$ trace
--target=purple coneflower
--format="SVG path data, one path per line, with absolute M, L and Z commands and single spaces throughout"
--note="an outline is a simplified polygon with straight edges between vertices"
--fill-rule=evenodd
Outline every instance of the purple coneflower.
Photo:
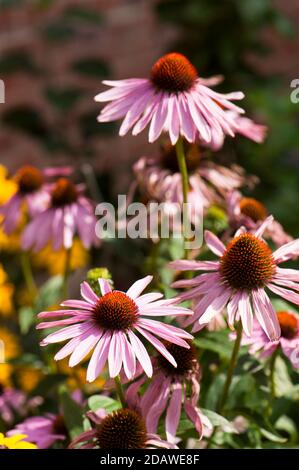
M 48 203 L 49 195 L 44 185 L 44 173 L 38 169 L 32 166 L 26 165 L 18 170 L 14 177 L 17 187 L 17 191 L 0 209 L 0 214 L 3 215 L 3 219 L 2 226 L 5 233 L 10 234 L 15 230 L 20 220 L 23 208 L 25 204 L 31 217 L 44 209 Z
M 265 206 L 259 201 L 253 198 L 247 197 L 243 197 L 239 191 L 232 191 L 227 197 L 227 209 L 230 225 L 236 231 L 240 226 L 244 226 L 248 231 L 255 231 L 268 216 L 268 212 Z M 265 229 L 264 237 L 272 240 L 278 247 L 291 241 L 292 237 L 286 233 L 280 223 L 273 219 L 272 223 L 269 223 L 266 230 Z
M 152 67 L 150 78 L 145 79 L 135 78 L 113 81 L 103 81 L 104 84 L 113 88 L 96 96 L 95 100 L 99 102 L 112 102 L 104 107 L 98 118 L 98 122 L 108 122 L 124 117 L 119 133 L 122 137 L 131 130 L 133 135 L 138 135 L 149 123 L 149 141 L 153 142 L 160 136 L 163 131 L 168 132 L 172 144 L 175 145 L 180 135 L 190 142 L 194 142 L 198 139 L 207 143 L 213 140 L 221 140 L 224 134 L 234 135 L 238 128 L 236 117 L 245 112 L 230 101 L 244 98 L 243 92 L 235 92 L 227 94 L 217 93 L 208 87 L 218 84 L 221 79 L 214 77 L 207 79 L 200 78 L 195 68 L 184 55 L 177 53 L 169 53 L 160 58 Z M 234 112 L 233 114 L 227 113 L 227 109 Z
M 82 193 L 83 189 L 81 185 L 76 185 L 66 178 L 62 177 L 50 186 L 49 191 L 50 196 L 47 208 L 35 216 L 25 229 L 22 238 L 22 248 L 26 250 L 33 248 L 36 252 L 45 247 L 48 242 L 51 242 L 54 250 L 56 251 L 63 247 L 67 249 L 72 247 L 74 235 L 78 234 L 85 248 L 89 249 L 94 244 L 98 244 L 98 240 L 95 233 L 96 218 L 95 218 L 93 205 Z
M 145 422 L 139 413 L 129 408 L 124 408 L 109 414 L 104 410 L 98 410 L 97 413 L 89 412 L 87 414 L 92 424 L 92 429 L 84 432 L 72 441 L 69 448 L 89 449 L 97 448 L 110 450 L 117 449 L 142 449 L 159 447 L 162 448 L 176 448 L 176 446 L 161 439 L 157 434 L 149 433 Z
M 254 233 L 246 232 L 244 228 L 239 229 L 226 248 L 214 233 L 205 231 L 205 240 L 210 250 L 219 257 L 220 261 L 203 261 L 187 260 L 175 261 L 170 264 L 174 269 L 208 271 L 190 280 L 179 280 L 174 283 L 173 287 L 190 287 L 189 291 L 180 295 L 181 300 L 200 298 L 194 309 L 194 316 L 187 323 L 194 323 L 193 331 L 197 331 L 217 314 L 223 311 L 227 306 L 228 316 L 228 323 L 232 328 L 235 320 L 241 319 L 245 333 L 250 336 L 253 331 L 253 310 L 261 326 L 272 342 L 279 339 L 281 331 L 276 313 L 266 292 L 266 288 L 287 300 L 299 305 L 299 270 L 280 268 L 279 264 L 299 254 L 299 239 L 289 242 L 273 252 L 262 238 L 264 232 L 273 219 L 270 215 L 259 227 Z
M 166 434 L 168 442 L 177 443 L 176 433 L 180 420 L 182 409 L 183 409 L 201 438 L 205 430 L 213 428 L 209 420 L 201 411 L 198 406 L 200 387 L 199 383 L 201 374 L 199 364 L 196 358 L 195 349 L 192 344 L 189 350 L 173 344 L 166 343 L 167 349 L 175 359 L 177 364 L 176 368 L 161 355 L 156 356 L 152 360 L 154 372 L 152 381 L 143 395 L 136 400 L 136 393 L 145 381 L 143 377 L 128 387 L 126 397 L 128 403 L 139 408 L 142 415 L 145 419 L 147 428 L 149 432 L 156 433 L 161 416 L 166 412 L 165 425 Z
M 159 293 L 149 293 L 140 295 L 152 280 L 152 276 L 148 276 L 135 282 L 127 292 L 112 290 L 108 281 L 104 279 L 99 279 L 102 296 L 97 296 L 86 281 L 81 284 L 81 294 L 84 300 L 68 300 L 60 304 L 70 309 L 39 313 L 39 318 L 52 319 L 56 317 L 60 319 L 39 324 L 37 328 L 44 328 L 68 326 L 48 335 L 42 342 L 43 346 L 54 343 L 70 340 L 55 356 L 55 360 L 60 360 L 70 355 L 69 366 L 73 367 L 83 360 L 86 355 L 95 347 L 87 369 L 87 379 L 90 383 L 98 377 L 108 360 L 110 377 L 116 377 L 123 367 L 125 373 L 128 378 L 132 378 L 136 371 L 136 358 L 148 376 L 152 376 L 153 369 L 149 355 L 142 342 L 136 334 L 137 332 L 153 345 L 164 357 L 176 367 L 175 359 L 156 336 L 175 344 L 189 348 L 189 344 L 183 339 L 192 339 L 191 335 L 174 326 L 143 317 L 191 315 L 193 311 L 173 304 L 178 303 L 177 299 L 162 299 L 163 295 Z
M 8 435 L 11 436 L 22 433 L 26 435 L 28 440 L 36 444 L 38 448 L 43 449 L 50 448 L 56 441 L 63 441 L 68 437 L 68 432 L 64 422 L 64 419 L 62 415 L 56 415 L 51 413 L 47 413 L 43 416 L 35 416 L 27 418 L 21 423 L 17 424 L 13 430 L 9 431 Z
M 188 201 L 195 212 L 207 209 L 213 204 L 221 202 L 227 193 L 252 181 L 252 177 L 246 180 L 244 170 L 236 165 L 231 168 L 227 168 L 208 160 L 205 155 L 197 145 L 188 145 L 185 146 L 186 163 L 189 175 L 189 186 Z M 161 149 L 159 156 L 155 157 L 142 157 L 134 164 L 134 171 L 142 196 L 151 201 L 178 203 L 183 203 L 181 174 L 179 170 L 174 147 L 165 144 Z
M 297 369 L 299 368 L 299 316 L 293 313 L 285 311 L 280 311 L 276 313 L 281 330 L 281 336 L 279 340 L 270 342 L 268 338 L 257 321 L 254 321 L 252 334 L 251 337 L 247 337 L 243 336 L 242 341 L 242 345 L 250 345 L 249 353 L 253 354 L 258 353 L 261 358 L 265 358 L 270 356 L 280 347 L 283 353 L 290 361 L 293 367 Z

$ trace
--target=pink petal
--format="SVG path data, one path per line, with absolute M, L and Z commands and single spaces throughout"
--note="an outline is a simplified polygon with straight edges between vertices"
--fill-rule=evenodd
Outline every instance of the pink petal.
M 167 440 L 171 443 L 175 443 L 176 439 L 176 434 L 180 419 L 181 414 L 182 398 L 182 385 L 178 382 L 173 385 L 172 390 L 172 395 L 167 409 L 165 425 Z
M 102 295 L 103 296 L 108 293 L 112 292 L 112 290 L 109 282 L 105 279 L 103 278 L 98 279 L 98 280 Z
M 87 381 L 92 382 L 98 377 L 102 370 L 107 360 L 108 356 L 111 336 L 111 332 L 106 332 L 101 338 L 95 348 L 89 363 L 87 370 Z
M 205 270 L 209 271 L 210 270 L 214 271 L 219 269 L 219 262 L 213 261 L 206 261 L 184 260 L 176 260 L 178 261 L 174 261 L 170 262 L 168 266 L 173 269 L 180 270 L 201 270 L 205 271 Z
M 259 238 L 261 238 L 263 235 L 268 226 L 272 224 L 274 219 L 272 215 L 271 215 L 267 217 L 255 232 L 254 235 Z
M 147 286 L 149 285 L 153 278 L 153 276 L 147 276 L 137 281 L 130 287 L 126 293 L 127 295 L 133 299 L 136 299 Z
M 153 369 L 151 361 L 149 356 L 144 346 L 137 336 L 131 331 L 129 329 L 128 334 L 129 338 L 135 355 L 139 361 L 148 377 L 151 377 L 153 373 Z
M 91 350 L 99 340 L 102 336 L 103 332 L 94 328 L 88 331 L 85 335 L 80 338 L 80 344 L 76 347 L 71 356 L 69 360 L 69 366 L 72 367 L 76 366 L 80 362 L 84 359 L 84 358 Z
M 175 367 L 177 367 L 177 364 L 174 358 L 167 350 L 161 341 L 160 341 L 151 334 L 150 333 L 145 331 L 141 328 L 136 326 L 136 330 L 148 340 L 160 353 L 162 355 Z
M 80 285 L 81 295 L 85 300 L 86 301 L 93 306 L 98 302 L 98 297 L 95 293 L 91 288 L 89 284 L 85 281 Z
M 253 316 L 251 307 L 248 293 L 244 291 L 241 295 L 240 300 L 239 298 L 238 308 L 241 318 L 244 331 L 247 336 L 251 336 L 253 325 Z
M 220 257 L 225 253 L 226 249 L 224 245 L 215 234 L 207 230 L 205 232 L 205 240 L 210 250 L 215 254 Z
M 130 380 L 134 377 L 136 370 L 136 362 L 135 355 L 132 349 L 131 345 L 127 339 L 126 335 L 124 333 L 120 332 L 119 338 L 121 343 L 121 348 L 122 358 L 124 370 L 126 377 Z
M 109 374 L 111 378 L 112 378 L 116 377 L 119 373 L 122 365 L 121 342 L 121 338 L 119 341 L 119 335 L 120 337 L 121 333 L 115 331 L 112 335 L 110 343 L 108 358 L 109 370 Z
M 258 320 L 261 326 L 271 341 L 275 341 L 278 340 L 281 334 L 280 326 L 277 317 L 276 313 L 267 295 L 262 288 L 256 291 L 252 291 L 252 296 L 255 313 Z

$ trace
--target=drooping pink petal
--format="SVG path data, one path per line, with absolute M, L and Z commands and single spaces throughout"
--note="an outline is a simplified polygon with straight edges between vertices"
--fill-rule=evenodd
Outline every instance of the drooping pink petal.
M 176 442 L 176 434 L 180 419 L 181 414 L 182 398 L 182 386 L 180 382 L 176 382 L 172 387 L 172 393 L 170 401 L 167 410 L 165 424 L 166 435 L 169 442 L 174 443 Z
M 135 326 L 136 330 L 150 342 L 160 353 L 161 354 L 175 367 L 177 367 L 177 364 L 174 358 L 160 341 L 151 334 L 143 329 L 142 328 Z
M 102 370 L 107 360 L 109 351 L 111 333 L 106 331 L 97 344 L 95 348 L 91 358 L 88 365 L 87 372 L 87 381 L 92 382 L 98 377 Z
M 215 254 L 220 257 L 225 253 L 226 249 L 224 245 L 215 234 L 207 230 L 205 232 L 205 240 L 210 250 Z

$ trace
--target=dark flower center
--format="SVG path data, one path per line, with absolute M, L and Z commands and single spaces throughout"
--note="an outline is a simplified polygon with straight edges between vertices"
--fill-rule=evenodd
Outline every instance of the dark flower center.
M 161 355 L 158 356 L 158 363 L 159 365 L 166 375 L 181 376 L 186 376 L 192 372 L 198 364 L 196 357 L 196 352 L 195 347 L 191 345 L 190 349 L 184 348 L 174 344 L 166 342 L 165 344 L 166 348 L 174 358 L 177 364 L 176 368 L 165 358 Z
M 221 265 L 220 269 L 222 276 L 231 288 L 246 290 L 252 290 L 260 287 L 264 287 L 267 282 L 270 281 L 275 272 L 275 264 L 272 256 L 272 252 L 265 242 L 261 240 L 252 234 L 246 233 L 235 238 L 229 243 L 225 252 L 220 261 Z
M 52 190 L 51 196 L 52 206 L 55 207 L 62 207 L 73 203 L 77 201 L 78 195 L 77 190 L 74 184 L 65 178 L 60 178 L 55 184 Z
M 250 218 L 255 222 L 257 222 L 266 219 L 267 215 L 267 211 L 264 205 L 257 200 L 253 198 L 242 198 L 239 205 L 242 214 Z
M 177 53 L 169 53 L 160 58 L 153 66 L 151 72 L 151 81 L 158 89 L 172 93 L 187 91 L 192 87 L 198 76 L 195 68 L 184 55 Z
M 17 172 L 15 176 L 15 180 L 18 185 L 20 193 L 24 195 L 32 193 L 40 189 L 44 181 L 43 176 L 39 169 L 29 165 L 23 167 Z
M 125 331 L 134 325 L 138 317 L 138 308 L 135 302 L 123 292 L 117 291 L 113 291 L 99 298 L 94 310 L 94 319 L 100 327 L 106 330 L 120 330 Z
M 278 319 L 281 329 L 281 336 L 288 339 L 292 339 L 297 336 L 298 330 L 298 321 L 295 316 L 296 315 L 283 311 L 277 312 L 277 314 Z
M 97 427 L 97 438 L 100 449 L 144 449 L 146 446 L 147 435 L 145 423 L 141 416 L 132 410 L 126 409 L 123 409 L 116 411 L 106 417 Z
M 54 434 L 65 435 L 67 436 L 68 435 L 68 431 L 66 427 L 66 425 L 64 419 L 62 415 L 57 415 L 53 423 L 53 430 Z
M 165 145 L 161 147 L 160 163 L 162 168 L 168 170 L 172 173 L 179 173 L 180 171 L 178 164 L 175 147 L 169 144 L 170 145 Z M 200 150 L 198 146 L 193 144 L 191 145 L 184 142 L 186 162 L 188 173 L 191 173 L 198 169 L 200 165 Z

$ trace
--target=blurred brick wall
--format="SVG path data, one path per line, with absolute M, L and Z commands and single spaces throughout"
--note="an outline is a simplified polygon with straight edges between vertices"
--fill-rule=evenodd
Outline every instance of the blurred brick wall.
M 24 133 L 0 125 L 0 162 L 14 169 L 24 162 L 30 162 L 38 165 L 70 163 L 79 166 L 86 160 L 86 146 L 90 147 L 91 153 L 90 161 L 97 171 L 109 171 L 114 169 L 114 190 L 125 190 L 129 179 L 128 166 L 141 154 L 149 150 L 145 133 L 135 138 L 128 137 L 119 138 L 116 132 L 111 135 L 93 135 L 86 141 L 78 131 L 77 122 L 82 114 L 100 108 L 93 101 L 93 96 L 103 88 L 98 78 L 82 77 L 72 71 L 70 65 L 77 59 L 91 56 L 106 60 L 111 70 L 111 78 L 141 77 L 147 75 L 151 65 L 161 53 L 167 50 L 175 37 L 175 32 L 168 26 L 159 24 L 153 9 L 156 0 L 58 0 L 49 3 L 47 8 L 36 8 L 37 1 L 26 0 L 14 8 L 1 9 L 0 18 L 0 57 L 12 51 L 26 50 L 44 72 L 34 77 L 23 71 L 3 77 L 6 85 L 6 103 L 0 105 L 0 116 L 13 107 L 27 105 L 38 110 L 47 124 L 67 136 L 77 150 L 75 158 L 66 151 L 48 151 L 39 139 L 30 137 Z M 90 24 L 78 26 L 78 32 L 74 39 L 63 44 L 50 44 L 41 38 L 40 29 L 59 17 L 68 6 L 89 7 L 103 14 L 103 22 L 100 26 Z M 268 73 L 283 72 L 288 80 L 299 75 L 298 64 L 299 34 L 294 40 L 282 41 L 271 31 L 266 31 L 264 37 L 274 48 L 273 54 L 261 61 L 256 61 L 256 65 Z M 61 115 L 45 98 L 44 85 L 64 88 L 80 86 L 84 88 L 86 92 L 83 99 L 78 100 L 72 110 Z M 298 27 L 299 23 L 299 0 L 275 1 Z
M 46 72 L 39 76 L 33 76 L 24 71 L 4 76 L 6 91 L 6 102 L 0 106 L 0 117 L 13 107 L 25 105 L 37 109 L 48 124 L 62 130 L 79 150 L 79 155 L 74 158 L 62 151 L 50 152 L 45 149 L 41 142 L 21 132 L 0 126 L 0 162 L 14 169 L 24 162 L 30 162 L 38 165 L 70 163 L 79 166 L 85 161 L 84 152 L 86 143 L 81 137 L 77 127 L 77 121 L 80 116 L 90 110 L 100 110 L 100 106 L 93 102 L 93 96 L 104 88 L 99 79 L 91 77 L 82 77 L 72 71 L 70 66 L 77 58 L 96 57 L 107 62 L 111 71 L 111 78 L 141 77 L 147 76 L 151 65 L 167 48 L 175 36 L 172 30 L 158 23 L 153 10 L 155 0 L 55 0 L 46 8 L 37 8 L 35 0 L 27 1 L 14 8 L 1 9 L 0 20 L 0 57 L 11 52 L 23 50 L 29 51 L 37 66 Z M 124 176 L 129 171 L 123 171 L 128 165 L 127 161 L 133 161 L 148 148 L 145 135 L 134 138 L 118 138 L 116 132 L 111 135 L 92 136 L 87 143 L 92 149 L 93 157 L 89 160 L 97 171 L 108 171 L 113 168 L 117 170 L 116 185 L 125 188 L 128 184 Z M 81 24 L 74 39 L 63 44 L 50 44 L 41 38 L 40 29 L 56 20 L 70 6 L 90 8 L 101 13 L 104 19 L 100 26 L 90 23 L 84 27 Z M 45 100 L 44 91 L 45 85 L 60 87 L 83 87 L 87 91 L 82 99 L 70 111 L 62 116 Z

